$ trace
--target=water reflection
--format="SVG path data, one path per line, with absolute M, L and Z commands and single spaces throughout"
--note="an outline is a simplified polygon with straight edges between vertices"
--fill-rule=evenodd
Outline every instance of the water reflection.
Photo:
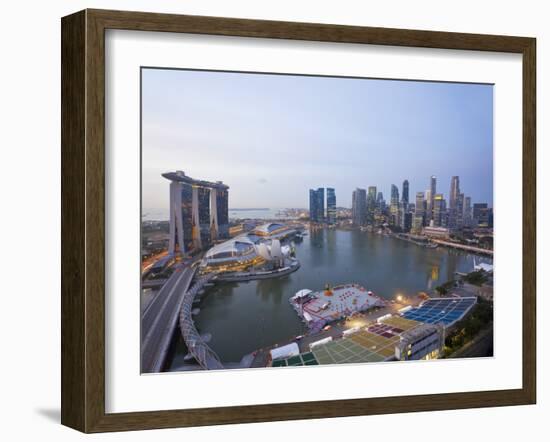
M 241 283 L 222 283 L 208 290 L 200 305 L 201 310 L 196 319 L 196 324 L 201 333 L 212 333 L 210 345 L 224 361 L 239 361 L 242 356 L 259 348 L 269 346 L 304 332 L 303 326 L 287 300 L 298 291 L 305 288 L 320 290 L 327 283 L 334 284 L 356 282 L 388 299 L 395 297 L 397 293 L 407 295 L 430 290 L 452 278 L 455 271 L 468 272 L 473 269 L 473 258 L 467 254 L 442 248 L 428 249 L 396 239 L 367 232 L 326 229 L 311 229 L 303 241 L 296 243 L 296 255 L 302 265 L 299 270 L 285 277 Z M 483 261 L 476 257 L 477 262 Z M 181 361 L 181 356 L 175 360 Z

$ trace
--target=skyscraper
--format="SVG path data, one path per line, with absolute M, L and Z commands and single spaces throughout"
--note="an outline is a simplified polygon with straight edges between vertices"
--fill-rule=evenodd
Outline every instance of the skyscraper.
M 443 196 L 443 194 L 436 194 L 434 198 L 433 217 L 433 223 L 435 227 L 447 227 L 447 214 L 446 201 Z
M 433 220 L 433 200 L 431 192 L 431 190 L 429 189 L 425 191 L 425 196 L 426 208 L 425 219 L 424 223 L 426 226 L 430 225 Z
M 464 195 L 463 193 L 459 193 L 456 200 L 456 228 L 460 229 L 464 227 Z
M 367 203 L 366 190 L 358 188 L 352 192 L 352 216 L 353 224 L 359 226 L 363 226 L 366 224 L 367 214 Z
M 191 178 L 181 171 L 163 173 L 162 176 L 170 181 L 170 210 L 169 253 L 173 254 L 177 251 L 184 253 L 190 250 L 202 248 L 205 241 L 215 240 L 220 236 L 228 235 L 228 187 L 220 181 L 214 183 Z
M 402 189 L 402 202 L 405 207 L 405 210 L 408 211 L 409 197 L 409 184 L 408 180 L 404 180 L 403 182 Z
M 410 232 L 413 224 L 413 213 L 411 212 L 404 212 L 401 224 L 401 229 L 402 227 L 403 231 L 407 233 Z
M 309 213 L 310 221 L 315 222 L 317 213 L 317 205 L 316 190 L 310 188 L 309 193 Z
M 218 235 L 222 238 L 229 238 L 229 226 L 228 203 L 228 188 L 226 185 L 225 188 L 221 187 L 214 189 L 215 193 L 214 193 L 216 202 L 217 222 Z M 217 184 L 221 186 L 222 182 L 218 180 Z M 211 207 L 213 202 L 211 197 Z
M 376 186 L 369 186 L 368 188 L 367 201 L 367 223 L 372 224 L 374 223 L 374 217 L 377 204 L 376 197 L 377 199 L 377 190 Z
M 411 230 L 413 234 L 419 235 L 422 233 L 423 223 L 423 218 L 415 214 L 412 221 L 412 225 Z
M 326 203 L 327 207 L 327 212 L 326 216 L 328 224 L 335 224 L 336 222 L 336 200 L 335 189 L 333 188 L 328 188 L 326 189 L 327 193 L 327 199 Z
M 391 186 L 391 190 L 390 205 L 398 205 L 399 203 L 399 193 L 398 189 L 396 185 L 392 184 Z
M 428 219 L 428 220 L 432 220 L 433 219 L 433 215 L 434 201 L 436 193 L 436 176 L 432 175 L 430 179 L 430 198 L 426 200 L 429 202 L 427 211 Z
M 416 220 L 413 224 L 417 225 L 424 226 L 426 221 L 426 202 L 424 196 L 424 192 L 417 192 L 415 202 L 415 212 L 414 219 L 419 218 L 419 220 Z
M 377 206 L 377 208 L 383 211 L 385 208 L 385 203 L 382 192 L 378 192 L 377 197 L 377 202 L 376 200 Z
M 454 229 L 458 228 L 458 216 L 457 201 L 459 197 L 460 192 L 459 177 L 454 175 L 451 179 L 451 183 L 449 197 L 449 228 Z
M 313 222 L 320 223 L 324 222 L 324 215 L 325 211 L 324 200 L 324 188 L 319 188 L 316 190 L 310 188 L 310 220 Z
M 487 203 L 473 203 L 473 222 L 474 226 L 486 227 L 490 227 L 490 210 Z
M 399 197 L 399 193 L 398 189 L 396 185 L 392 184 L 391 188 L 390 209 L 390 224 L 396 226 L 400 226 L 400 212 Z
M 210 233 L 210 190 L 201 186 L 198 190 L 199 216 L 200 229 L 201 241 L 204 244 L 208 244 L 211 238 Z
M 472 216 L 471 197 L 464 197 L 463 216 L 463 220 L 464 226 L 469 227 L 473 226 L 472 225 Z

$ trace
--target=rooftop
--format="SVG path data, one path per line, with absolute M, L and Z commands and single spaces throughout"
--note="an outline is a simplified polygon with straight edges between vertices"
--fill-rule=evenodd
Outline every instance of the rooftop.
M 211 248 L 206 252 L 205 256 L 206 260 L 230 258 L 247 254 L 256 253 L 254 242 L 245 234 L 244 234 L 218 244 Z
M 296 232 L 296 230 L 292 228 L 285 224 L 273 222 L 271 223 L 266 223 L 258 226 L 251 232 L 255 235 L 259 237 L 282 238 Z
M 447 327 L 451 326 L 464 317 L 477 301 L 477 297 L 469 297 L 457 298 L 453 297 L 451 298 L 433 298 L 423 302 L 419 307 L 410 309 L 402 314 L 402 318 L 423 322 L 429 324 L 443 323 Z
M 174 172 L 167 172 L 162 174 L 163 177 L 171 181 L 180 182 L 201 187 L 213 188 L 223 190 L 229 189 L 229 186 L 225 185 L 222 181 L 211 182 L 203 180 L 199 180 L 192 178 L 188 176 L 182 171 L 176 171 Z

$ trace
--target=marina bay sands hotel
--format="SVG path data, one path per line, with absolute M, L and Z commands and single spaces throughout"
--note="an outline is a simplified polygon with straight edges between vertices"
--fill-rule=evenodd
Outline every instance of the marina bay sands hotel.
M 220 238 L 225 238 L 229 237 L 228 191 L 229 187 L 220 181 L 212 182 L 194 179 L 188 176 L 182 171 L 162 173 L 162 176 L 170 181 L 170 222 L 169 253 L 175 254 L 177 245 L 179 252 L 184 253 L 194 250 L 198 250 Z

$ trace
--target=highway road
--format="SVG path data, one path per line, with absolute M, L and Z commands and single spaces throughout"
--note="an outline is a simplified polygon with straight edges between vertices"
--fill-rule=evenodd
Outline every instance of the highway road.
M 185 294 L 194 276 L 195 270 L 189 267 L 178 267 L 148 306 L 142 315 L 141 326 L 141 364 L 142 372 L 148 373 L 161 371 L 177 321 L 180 308 Z

